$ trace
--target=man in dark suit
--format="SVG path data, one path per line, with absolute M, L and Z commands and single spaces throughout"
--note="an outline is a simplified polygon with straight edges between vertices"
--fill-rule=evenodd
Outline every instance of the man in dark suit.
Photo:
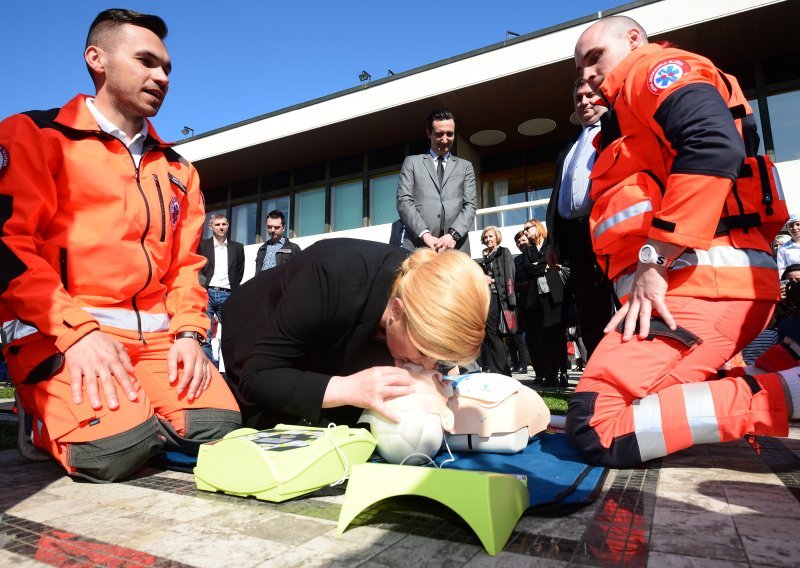
M 548 251 L 548 264 L 552 267 L 564 263 L 570 266 L 570 281 L 574 296 L 580 324 L 582 338 L 589 357 L 603 336 L 603 330 L 614 313 L 614 301 L 609 283 L 597 265 L 589 230 L 589 216 L 592 206 L 589 177 L 596 154 L 591 142 L 600 130 L 600 118 L 608 109 L 604 106 L 592 104 L 596 96 L 585 82 L 578 80 L 573 86 L 573 98 L 576 115 L 582 126 L 582 130 L 577 140 L 566 146 L 558 156 L 556 164 L 556 176 L 547 212 L 547 225 L 551 246 Z
M 401 169 L 397 192 L 397 210 L 406 229 L 402 247 L 412 250 L 421 247 L 430 247 L 438 252 L 454 248 L 469 254 L 468 233 L 474 221 L 477 203 L 475 174 L 471 162 L 453 156 L 450 151 L 455 139 L 455 120 L 449 111 L 437 111 L 428 116 L 426 133 L 432 144 L 429 152 L 419 155 L 407 156 Z
M 221 322 L 222 305 L 228 298 L 232 291 L 239 286 L 243 278 L 245 257 L 243 244 L 228 239 L 229 224 L 227 218 L 219 213 L 211 216 L 209 223 L 212 233 L 212 237 L 201 240 L 198 253 L 206 257 L 207 263 L 200 273 L 200 279 L 203 286 L 207 288 L 209 296 L 207 312 L 213 323 L 214 315 Z
M 285 227 L 286 226 L 284 213 L 278 210 L 272 210 L 267 216 L 265 221 L 269 240 L 261 245 L 258 250 L 256 256 L 256 274 L 264 270 L 274 268 L 290 260 L 293 256 L 301 251 L 299 245 L 290 242 L 288 238 L 284 236 Z

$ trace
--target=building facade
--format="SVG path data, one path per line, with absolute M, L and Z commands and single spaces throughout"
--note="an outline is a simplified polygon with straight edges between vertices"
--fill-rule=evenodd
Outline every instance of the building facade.
M 736 76 L 754 108 L 763 147 L 778 165 L 791 210 L 800 210 L 800 67 L 800 47 L 795 38 L 796 22 L 800 21 L 800 2 L 752 0 L 646 0 L 631 3 L 409 71 L 190 138 L 177 149 L 198 168 L 209 215 L 220 211 L 230 218 L 232 238 L 249 245 L 246 278 L 252 274 L 256 245 L 265 237 L 264 216 L 275 208 L 287 214 L 288 234 L 303 247 L 332 235 L 388 241 L 390 224 L 397 219 L 395 195 L 400 167 L 405 156 L 428 151 L 424 119 L 432 109 L 447 108 L 457 117 L 455 154 L 472 162 L 478 177 L 478 215 L 470 236 L 473 254 L 480 254 L 479 233 L 485 225 L 498 225 L 505 231 L 509 248 L 515 248 L 510 237 L 529 216 L 542 219 L 554 176 L 554 162 L 559 149 L 578 133 L 570 92 L 575 75 L 573 49 L 579 34 L 601 16 L 626 14 L 640 22 L 654 41 L 667 40 L 682 48 L 706 55 L 725 71 Z

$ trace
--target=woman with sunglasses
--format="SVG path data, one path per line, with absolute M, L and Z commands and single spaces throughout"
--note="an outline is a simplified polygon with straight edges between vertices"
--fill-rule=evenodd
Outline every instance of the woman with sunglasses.
M 372 409 L 392 420 L 397 418 L 384 406 L 387 399 L 413 393 L 411 375 L 402 366 L 409 364 L 440 370 L 473 362 L 479 353 L 490 299 L 481 269 L 466 254 L 456 251 L 437 253 L 427 248 L 411 253 L 398 247 L 354 239 L 328 239 L 316 243 L 280 267 L 258 274 L 235 291 L 225 304 L 222 350 L 226 371 L 242 410 L 244 425 L 260 429 L 268 428 L 278 423 L 324 425 L 331 423 L 355 425 L 362 409 Z

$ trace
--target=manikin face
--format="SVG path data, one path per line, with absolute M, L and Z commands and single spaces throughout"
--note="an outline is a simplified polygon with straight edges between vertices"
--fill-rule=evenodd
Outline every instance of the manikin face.
M 282 236 L 284 232 L 285 226 L 280 218 L 274 218 L 268 217 L 266 221 L 267 232 L 270 238 L 271 243 L 277 242 Z
M 213 220 L 209 224 L 214 236 L 220 241 L 224 240 L 228 232 L 229 228 L 229 224 L 226 218 L 218 218 Z
M 600 93 L 599 89 L 605 78 L 630 52 L 641 44 L 642 38 L 639 30 L 631 29 L 622 33 L 602 21 L 588 28 L 580 37 L 575 48 L 575 58 L 578 75 L 584 79 L 595 93 Z
M 575 109 L 576 115 L 583 126 L 589 126 L 595 124 L 606 111 L 607 109 L 605 106 L 592 104 L 598 98 L 588 85 L 585 83 L 579 87 L 575 93 Z
M 151 31 L 141 27 L 128 24 L 124 24 L 117 29 L 112 31 L 105 47 L 91 46 L 86 50 L 86 58 L 95 71 L 99 70 L 104 78 L 104 83 L 98 89 L 97 99 L 109 105 L 118 113 L 128 119 L 137 119 L 156 116 L 168 90 L 171 61 L 165 45 L 158 36 Z
M 433 121 L 433 129 L 428 132 L 428 137 L 431 141 L 431 148 L 433 152 L 440 156 L 446 155 L 450 150 L 454 142 L 455 130 L 455 122 L 451 119 L 446 120 Z

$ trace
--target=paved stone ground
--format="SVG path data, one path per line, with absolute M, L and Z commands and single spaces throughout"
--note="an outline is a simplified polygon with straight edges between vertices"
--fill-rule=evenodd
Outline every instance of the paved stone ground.
M 394 499 L 359 516 L 341 538 L 335 535 L 344 489 L 326 488 L 308 497 L 277 504 L 196 491 L 191 474 L 152 469 L 144 470 L 133 480 L 111 485 L 97 485 L 69 479 L 54 463 L 29 463 L 12 450 L 0 452 L 0 566 L 231 567 L 357 566 L 370 567 L 596 566 L 667 567 L 746 567 L 800 566 L 800 427 L 793 427 L 788 439 L 758 438 L 760 455 L 745 442 L 699 446 L 631 470 L 610 470 L 599 499 L 592 505 L 564 518 L 523 517 L 500 555 L 489 557 L 470 528 L 447 509 L 425 500 Z

